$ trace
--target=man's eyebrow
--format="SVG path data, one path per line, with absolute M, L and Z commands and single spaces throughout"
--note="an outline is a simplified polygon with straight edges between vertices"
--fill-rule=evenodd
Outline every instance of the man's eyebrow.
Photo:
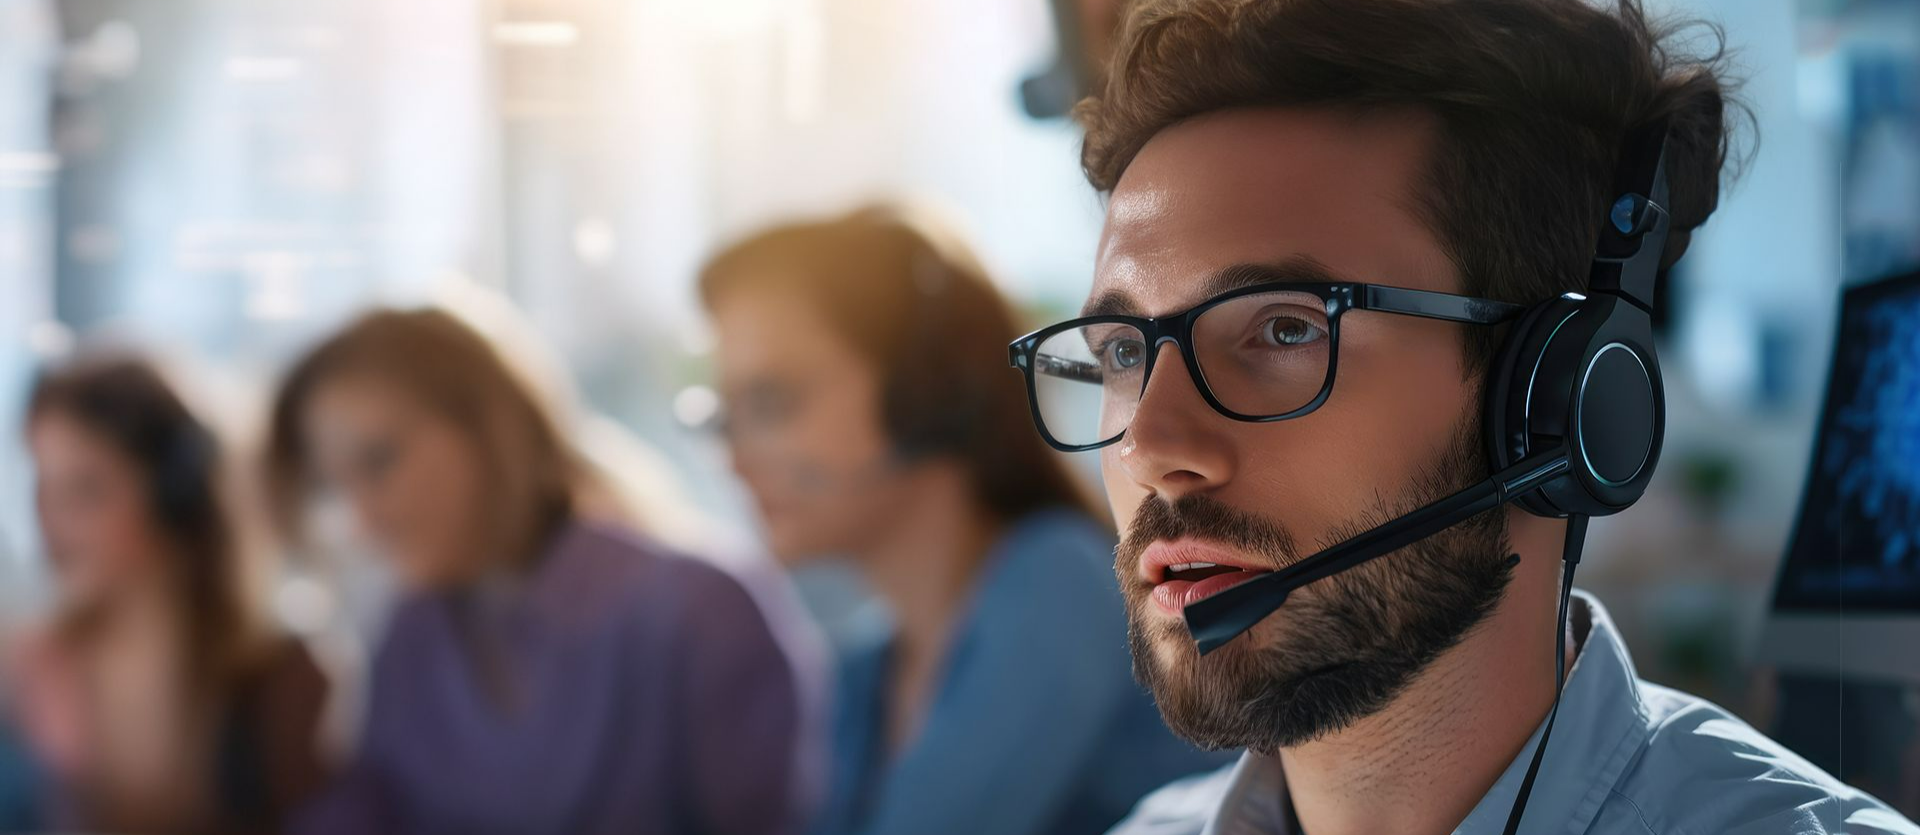
M 1121 290 L 1111 289 L 1090 298 L 1083 307 L 1080 313 L 1081 317 L 1088 317 L 1114 315 L 1137 315 L 1138 307 L 1134 302 L 1131 295 Z
M 1339 283 L 1351 281 L 1312 256 L 1297 254 L 1272 263 L 1242 263 L 1220 269 L 1203 279 L 1189 306 L 1236 289 L 1265 283 Z M 1082 309 L 1081 316 L 1124 315 L 1140 315 L 1140 308 L 1131 294 L 1118 289 L 1111 289 L 1092 297 Z
M 1254 285 L 1272 283 L 1340 283 L 1351 281 L 1310 255 L 1297 254 L 1273 263 L 1247 263 L 1234 265 L 1215 272 L 1201 284 L 1201 293 L 1194 303 L 1234 290 Z

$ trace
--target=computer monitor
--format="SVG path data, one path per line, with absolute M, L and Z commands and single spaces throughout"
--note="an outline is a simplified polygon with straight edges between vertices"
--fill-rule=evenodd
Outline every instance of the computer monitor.
M 1920 681 L 1920 272 L 1849 288 L 1842 301 L 1828 387 L 1798 517 L 1775 587 L 1772 608 L 1761 638 L 1759 657 L 1783 669 L 1845 675 L 1850 678 Z

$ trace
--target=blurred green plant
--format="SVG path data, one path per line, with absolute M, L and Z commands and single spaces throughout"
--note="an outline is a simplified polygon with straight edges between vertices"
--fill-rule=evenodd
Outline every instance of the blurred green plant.
M 1739 487 L 1742 475 L 1740 464 L 1734 456 L 1722 450 L 1705 449 L 1689 451 L 1678 462 L 1681 488 L 1688 502 L 1702 518 L 1717 522 Z

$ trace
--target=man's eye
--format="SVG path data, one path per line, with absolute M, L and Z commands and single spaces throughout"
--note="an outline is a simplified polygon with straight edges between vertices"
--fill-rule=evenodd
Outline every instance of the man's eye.
M 1260 334 L 1266 344 L 1277 347 L 1286 347 L 1310 344 L 1324 338 L 1327 332 L 1318 325 L 1305 319 L 1291 316 L 1277 316 L 1263 323 Z
M 1110 363 L 1114 368 L 1129 369 L 1142 365 L 1146 358 L 1145 344 L 1138 340 L 1124 339 L 1117 340 L 1109 345 L 1107 351 Z

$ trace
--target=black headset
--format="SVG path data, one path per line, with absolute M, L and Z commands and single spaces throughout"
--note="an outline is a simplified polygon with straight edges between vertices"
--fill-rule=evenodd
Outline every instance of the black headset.
M 969 280 L 958 273 L 933 232 L 920 227 L 909 215 L 884 216 L 913 230 L 915 239 L 905 293 L 910 299 L 906 322 L 910 330 L 900 349 L 904 361 L 887 370 L 882 379 L 885 422 L 895 464 L 910 463 L 945 454 L 971 454 L 988 428 L 992 387 L 1001 381 L 996 377 L 954 378 L 931 372 L 913 363 L 916 357 L 951 355 L 954 345 L 963 344 L 961 327 L 978 325 L 977 311 L 959 311 L 962 306 L 983 304 L 989 297 L 958 285 Z
M 1627 139 L 1611 194 L 1618 195 L 1601 227 L 1585 295 L 1569 293 L 1533 306 L 1512 326 L 1488 380 L 1484 412 L 1486 442 L 1493 472 L 1505 470 L 1544 450 L 1564 448 L 1568 459 L 1567 473 L 1515 498 L 1516 504 L 1534 514 L 1551 517 L 1610 515 L 1631 506 L 1644 492 L 1657 464 L 1665 429 L 1665 394 L 1653 342 L 1652 302 L 1670 226 L 1664 160 L 1665 120 L 1633 132 Z
M 149 485 L 156 514 L 165 525 L 176 528 L 192 526 L 216 511 L 218 502 L 215 488 L 218 446 L 211 432 L 195 418 L 183 415 L 179 421 L 164 427 L 149 474 Z
M 1671 224 L 1665 162 L 1666 121 L 1662 119 L 1628 134 L 1611 193 L 1617 195 L 1602 224 L 1591 267 L 1588 295 L 1568 294 L 1536 305 L 1523 314 L 1506 340 L 1488 386 L 1484 414 L 1487 443 L 1494 470 L 1505 471 L 1542 454 L 1566 461 L 1564 473 L 1512 498 L 1520 507 L 1536 515 L 1568 518 L 1555 637 L 1555 698 L 1509 815 L 1504 835 L 1517 834 L 1558 710 L 1565 678 L 1564 641 L 1573 576 L 1584 544 L 1587 518 L 1621 512 L 1643 496 L 1657 463 L 1666 427 L 1664 390 L 1652 337 L 1652 306 Z

